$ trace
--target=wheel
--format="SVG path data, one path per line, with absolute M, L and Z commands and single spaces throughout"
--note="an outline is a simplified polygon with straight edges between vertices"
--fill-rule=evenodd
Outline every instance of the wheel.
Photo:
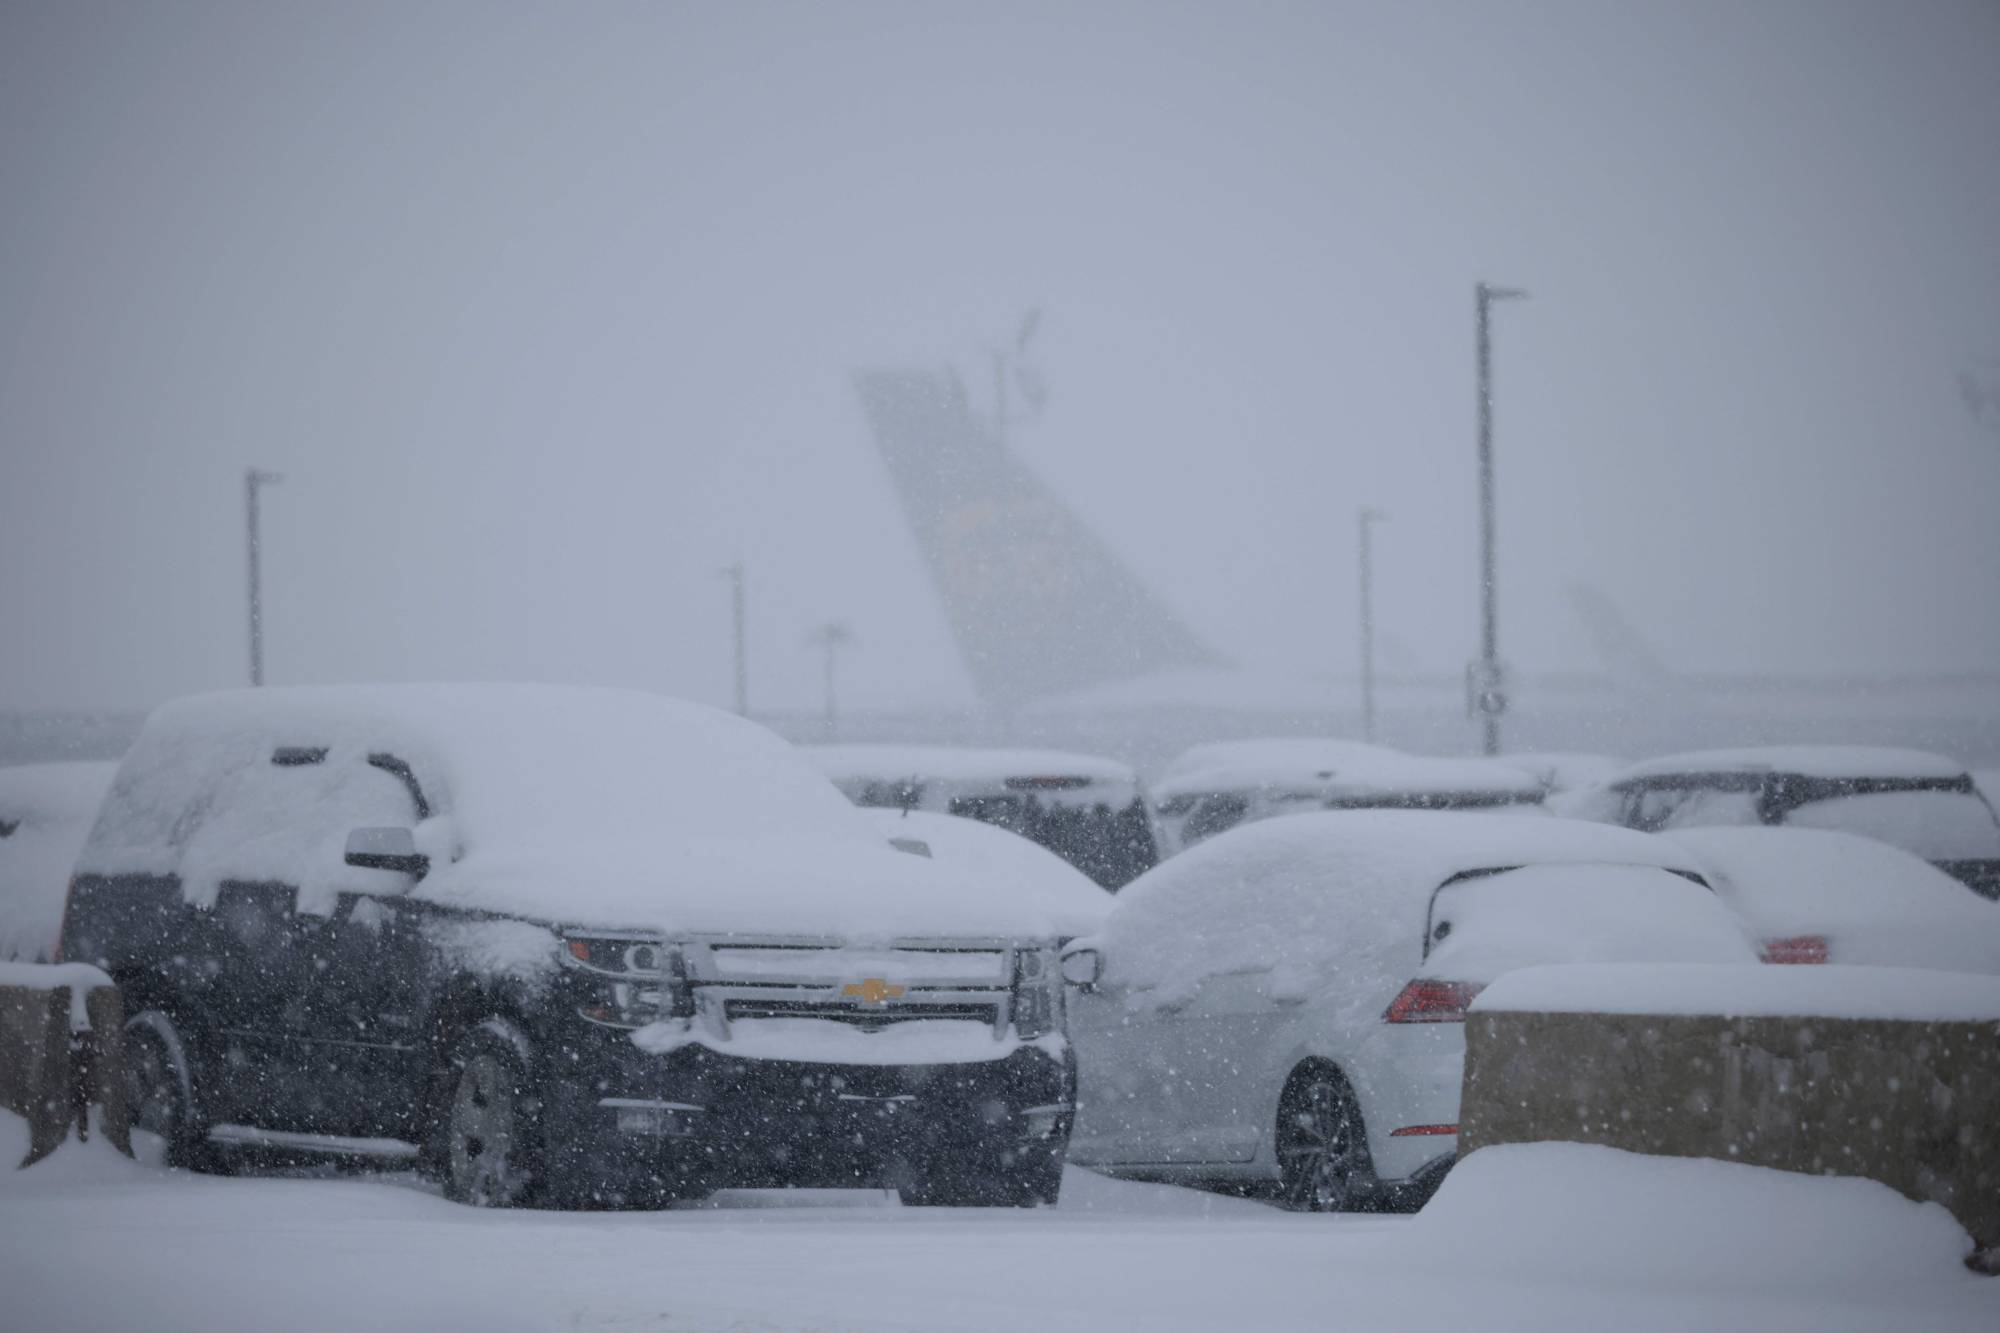
M 434 1156 L 447 1198 L 482 1207 L 518 1206 L 532 1201 L 541 1189 L 538 1110 L 522 1045 L 504 1025 L 489 1022 L 469 1034 L 453 1052 Z
M 131 1127 L 158 1136 L 165 1146 L 165 1163 L 170 1166 L 210 1172 L 224 1171 L 226 1162 L 207 1140 L 208 1125 L 196 1100 L 191 1063 L 183 1038 L 167 1013 L 153 1008 L 139 1012 L 125 1023 L 123 1056 L 125 1091 Z
M 897 1186 L 900 1199 L 906 1206 L 933 1207 L 1013 1207 L 1054 1206 L 1060 1193 L 1063 1161 L 1062 1154 L 1033 1150 L 1029 1153 L 952 1157 L 931 1163 L 921 1173 L 921 1179 Z
M 1275 1145 L 1281 1172 L 1281 1196 L 1286 1206 L 1303 1211 L 1338 1212 L 1354 1207 L 1368 1176 L 1366 1143 L 1359 1109 L 1346 1083 L 1329 1070 L 1315 1069 L 1297 1075 L 1280 1102 Z

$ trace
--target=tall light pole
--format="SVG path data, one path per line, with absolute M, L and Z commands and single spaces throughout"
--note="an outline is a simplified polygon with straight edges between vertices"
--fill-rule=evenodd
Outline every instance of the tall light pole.
M 748 716 L 745 565 L 739 560 L 720 571 L 722 576 L 730 580 L 732 588 L 735 711 L 741 716 Z
M 1478 382 L 1478 449 L 1481 575 L 1481 652 L 1473 674 L 1471 701 L 1484 720 L 1484 753 L 1495 756 L 1500 750 L 1499 722 L 1508 705 L 1498 654 L 1495 555 L 1494 472 L 1492 442 L 1492 408 L 1490 306 L 1495 300 L 1522 299 L 1528 295 L 1524 290 L 1492 286 L 1482 281 L 1476 284 L 1476 347 Z
M 833 740 L 837 735 L 836 660 L 839 650 L 853 642 L 852 629 L 843 621 L 829 621 L 813 630 L 808 636 L 808 641 L 819 645 L 823 648 L 824 694 L 824 728 L 827 741 Z
M 1372 525 L 1388 518 L 1384 512 L 1364 505 L 1358 512 L 1359 550 L 1361 684 L 1363 740 L 1373 743 L 1376 733 L 1373 594 L 1372 589 Z
M 264 669 L 261 582 L 261 544 L 259 502 L 259 487 L 280 483 L 283 479 L 281 474 L 252 467 L 245 469 L 246 539 L 247 545 L 250 682 L 254 688 L 264 684 Z

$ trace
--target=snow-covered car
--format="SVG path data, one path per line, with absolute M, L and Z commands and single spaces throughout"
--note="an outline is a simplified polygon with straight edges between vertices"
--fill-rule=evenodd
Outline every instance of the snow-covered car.
M 1680 829 L 1665 835 L 1697 857 L 1717 895 L 1745 921 L 1768 962 L 1854 964 L 2000 973 L 2000 905 L 1967 892 L 1963 884 L 1913 854 L 1876 839 L 1834 831 L 1796 828 L 1715 826 Z
M 1549 797 L 1585 788 L 1610 780 L 1627 767 L 1627 761 L 1600 754 L 1585 752 L 1549 751 L 1545 752 L 1515 752 L 1494 757 L 1498 762 L 1525 772 L 1539 781 Z
M 1839 830 L 1880 839 L 1918 855 L 1988 898 L 2000 898 L 2000 818 L 1961 763 L 1928 752 L 1876 747 L 1792 746 L 1708 751 L 1670 756 L 1638 763 L 1603 784 L 1556 800 L 1557 813 L 1653 832 L 1710 825 L 1768 825 Z
M 56 949 L 66 889 L 75 860 L 117 766 L 109 762 L 69 762 L 0 767 L 0 961 L 46 962 Z
M 185 699 L 156 711 L 125 759 L 77 864 L 62 939 L 62 956 L 107 969 L 126 997 L 131 1094 L 137 1125 L 165 1138 L 169 1159 L 200 1166 L 230 1144 L 389 1155 L 437 1174 L 450 1198 L 481 1204 L 649 1202 L 726 1186 L 886 1186 L 918 1204 L 1027 1204 L 1056 1198 L 1073 1089 L 1051 924 L 1032 904 L 1008 899 L 934 861 L 902 853 L 777 736 L 729 714 L 644 694 L 534 686 L 390 686 L 241 692 Z
M 1113 895 L 1055 853 L 1002 827 L 969 818 L 921 811 L 871 808 L 865 811 L 894 845 L 929 856 L 989 886 L 992 892 L 1031 902 L 1047 914 L 1063 942 L 1101 927 L 1114 902 Z
M 801 747 L 804 753 L 856 804 L 867 807 L 913 809 L 962 816 L 1003 827 L 1053 851 L 1107 889 L 1115 890 L 1157 862 L 1157 848 L 1147 805 L 1134 769 L 1109 758 L 1058 751 L 972 748 L 928 745 L 846 744 Z
M 1702 881 L 1694 857 L 1665 839 L 1580 821 L 1492 819 L 1450 813 L 1373 811 L 1299 815 L 1240 828 L 1173 858 L 1126 889 L 1100 933 L 1074 943 L 1063 958 L 1081 1084 L 1071 1158 L 1117 1175 L 1223 1188 L 1275 1191 L 1294 1206 L 1321 1211 L 1420 1202 L 1453 1162 L 1464 1054 L 1463 1015 L 1474 995 L 1505 971 L 1541 963 L 1663 961 L 1756 964 L 1757 958 L 1739 924 Z
M 1389 809 L 1543 813 L 1544 786 L 1539 779 L 1517 767 L 1491 759 L 1422 757 L 1366 743 L 1316 738 L 1275 738 L 1194 746 L 1173 762 L 1151 789 L 1163 851 L 1174 854 L 1238 825 L 1285 815 L 1329 809 Z

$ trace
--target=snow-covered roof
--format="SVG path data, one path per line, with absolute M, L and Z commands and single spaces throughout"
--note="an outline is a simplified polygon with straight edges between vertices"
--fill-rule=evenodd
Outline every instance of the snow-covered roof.
M 118 768 L 117 762 L 84 761 L 34 764 L 0 767 L 0 822 L 90 823 L 96 811 Z
M 1366 742 L 1326 737 L 1264 737 L 1197 744 L 1182 752 L 1161 771 L 1162 780 L 1215 768 L 1242 766 L 1287 771 L 1330 767 L 1372 757 L 1395 757 L 1401 752 Z
M 268 878 L 300 885 L 300 910 L 324 910 L 343 887 L 382 892 L 384 872 L 346 867 L 342 856 L 347 831 L 366 824 L 411 824 L 433 868 L 413 891 L 428 898 L 553 920 L 697 931 L 769 931 L 887 936 L 1052 933 L 1027 905 L 997 901 L 949 870 L 897 852 L 788 744 L 763 728 L 715 709 L 640 692 L 550 686 L 473 684 L 264 689 L 193 697 L 156 710 L 126 758 L 81 860 L 88 871 L 179 873 L 184 892 L 201 901 L 228 878 Z M 433 815 L 421 820 L 403 783 L 368 759 L 385 751 L 409 765 Z M 295 763 L 273 762 L 280 748 L 318 757 Z
M 1827 938 L 1830 962 L 1927 967 L 2000 974 L 2000 904 L 1984 899 L 1920 857 L 1877 839 L 1828 830 L 1756 826 L 1718 826 L 1677 829 L 1661 835 L 1689 850 L 1707 868 L 1712 886 L 1761 939 L 1816 935 Z
M 1522 769 L 1491 759 L 1418 756 L 1378 747 L 1336 742 L 1329 745 L 1266 744 L 1256 748 L 1226 749 L 1202 762 L 1175 765 L 1152 789 L 1156 803 L 1202 793 L 1285 789 L 1335 799 L 1408 794 L 1485 794 L 1534 799 L 1542 793 L 1542 783 Z
M 1661 1015 L 1678 1014 L 1976 1022 L 2000 1020 L 2000 978 L 1910 968 L 1818 966 L 1743 967 L 1692 963 L 1540 965 L 1507 973 L 1480 994 L 1471 1007 L 1476 1013 L 1497 1011 Z
M 927 844 L 935 860 L 973 876 L 997 894 L 1033 902 L 1048 914 L 1060 934 L 1071 937 L 1090 933 L 1100 926 L 1115 902 L 1112 895 L 1056 853 L 1009 830 L 969 818 L 933 812 L 878 808 L 864 811 L 886 837 L 919 839 Z
M 800 746 L 801 752 L 828 777 L 838 781 L 858 779 L 888 781 L 911 779 L 1001 785 L 1010 779 L 1061 778 L 1085 779 L 1094 783 L 1133 784 L 1137 776 L 1129 766 L 1105 757 L 1051 750 L 859 743 L 851 744 Z
M 1797 745 L 1724 749 L 1670 755 L 1634 763 L 1608 780 L 1614 784 L 1642 778 L 1684 774 L 1777 772 L 1817 778 L 1950 779 L 1966 776 L 1964 764 L 1930 752 L 1886 747 Z

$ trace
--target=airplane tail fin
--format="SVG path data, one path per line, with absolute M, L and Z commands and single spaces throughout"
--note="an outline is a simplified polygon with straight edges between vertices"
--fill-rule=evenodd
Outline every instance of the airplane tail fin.
M 1036 698 L 1161 671 L 1227 665 L 1147 587 L 975 416 L 959 378 L 947 371 L 883 370 L 858 374 L 856 386 L 906 516 L 934 581 L 962 656 L 983 699 L 1003 709 Z
M 1569 590 L 1572 606 L 1591 638 L 1598 657 L 1614 683 L 1630 692 L 1657 695 L 1671 692 L 1679 687 L 1679 679 L 1652 645 L 1622 614 L 1604 592 L 1592 584 L 1576 583 Z

